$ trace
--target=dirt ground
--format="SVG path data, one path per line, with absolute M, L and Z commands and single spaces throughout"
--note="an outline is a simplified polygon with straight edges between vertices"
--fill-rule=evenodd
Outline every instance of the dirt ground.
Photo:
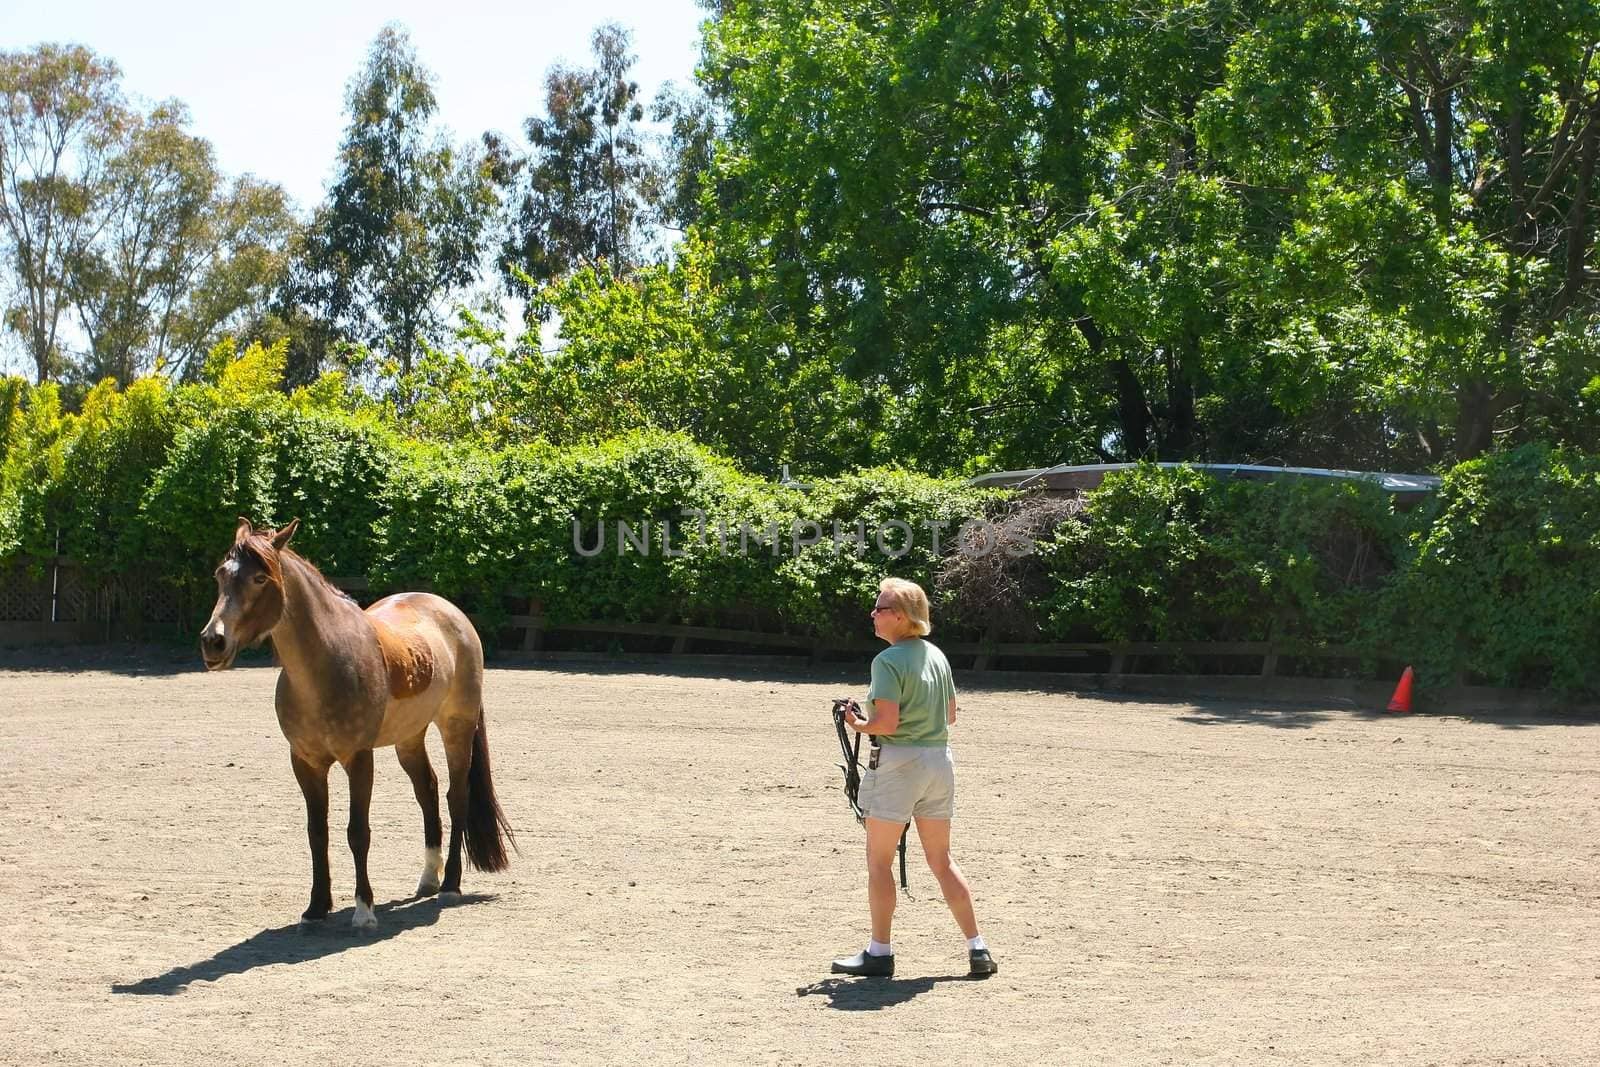
M 954 741 L 958 762 L 957 848 L 1002 971 L 988 982 L 966 981 L 964 946 L 916 850 L 896 921 L 896 980 L 829 980 L 827 962 L 865 943 L 862 837 L 841 796 L 828 699 L 865 688 L 837 671 L 759 676 L 574 667 L 490 670 L 487 705 L 494 774 L 521 851 L 505 875 L 467 874 L 461 906 L 409 899 L 421 866 L 421 824 L 407 781 L 390 754 L 380 752 L 371 861 L 382 927 L 373 935 L 350 930 L 351 864 L 340 833 L 346 783 L 334 771 L 334 917 L 312 933 L 297 928 L 310 883 L 301 805 L 271 708 L 275 670 L 260 665 L 210 677 L 166 655 L 0 669 L 0 1035 L 0 1062 L 21 1064 L 952 1063 L 1586 1064 L 1600 1062 L 1600 726 L 1563 719 L 1373 715 L 1342 709 L 1108 699 L 1026 688 L 965 686 Z

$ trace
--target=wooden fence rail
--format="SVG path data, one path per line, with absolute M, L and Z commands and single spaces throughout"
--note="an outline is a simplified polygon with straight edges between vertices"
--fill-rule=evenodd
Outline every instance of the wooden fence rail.
M 1322 660 L 1361 660 L 1363 652 L 1348 646 L 1305 647 L 1289 642 L 1037 642 L 957 641 L 939 643 L 948 655 L 973 658 L 972 669 L 989 669 L 997 660 L 1062 660 L 1104 656 L 1111 661 L 1107 673 L 1121 675 L 1132 657 L 1171 658 L 1261 657 L 1260 677 L 1275 677 L 1280 659 L 1292 657 Z M 541 615 L 513 615 L 502 620 L 507 627 L 541 635 L 557 632 L 673 639 L 675 654 L 690 651 L 690 642 L 745 646 L 791 647 L 816 659 L 831 653 L 855 652 L 872 653 L 882 648 L 881 641 L 845 638 L 823 638 L 807 635 L 770 633 L 679 624 L 624 622 L 552 622 Z M 543 641 L 524 639 L 523 650 L 539 650 Z
M 57 557 L 0 567 L 0 644 L 75 643 L 125 636 L 179 636 L 203 605 L 192 605 L 173 587 L 131 574 L 92 582 L 71 559 Z M 535 598 L 518 598 L 535 606 L 533 613 L 473 619 L 481 628 L 491 623 L 502 631 L 502 649 L 512 655 L 546 653 L 553 637 L 563 644 L 582 636 L 655 639 L 676 654 L 756 648 L 789 649 L 814 661 L 837 655 L 870 654 L 881 647 L 880 642 L 863 638 L 822 636 L 660 622 L 602 621 L 554 621 L 538 611 Z M 1215 642 L 1010 642 L 983 640 L 940 643 L 946 653 L 981 671 L 1003 662 L 1014 668 L 1020 664 L 1091 660 L 1105 665 L 1093 673 L 1124 675 L 1136 657 L 1217 661 L 1224 658 L 1259 658 L 1259 678 L 1276 677 L 1283 659 L 1360 662 L 1364 653 L 1350 646 L 1307 646 L 1285 641 Z M 329 579 L 344 591 L 360 594 L 374 591 L 364 576 Z

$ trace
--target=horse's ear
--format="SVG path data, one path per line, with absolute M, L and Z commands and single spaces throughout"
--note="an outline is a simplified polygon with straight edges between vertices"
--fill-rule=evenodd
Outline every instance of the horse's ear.
M 276 550 L 282 550 L 289 542 L 297 530 L 300 520 L 295 517 L 291 522 L 274 533 L 271 538 L 272 547 Z
M 241 516 L 238 521 L 238 526 L 235 532 L 235 540 L 236 544 L 244 541 L 254 533 L 254 528 L 251 522 L 248 518 Z

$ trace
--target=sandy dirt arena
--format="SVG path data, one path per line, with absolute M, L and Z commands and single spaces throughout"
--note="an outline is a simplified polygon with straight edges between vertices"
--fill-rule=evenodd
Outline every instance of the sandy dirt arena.
M 310 889 L 303 807 L 271 708 L 276 670 L 259 665 L 209 677 L 168 654 L 145 663 L 129 657 L 0 668 L 0 1062 L 22 1064 L 929 1064 L 1600 1064 L 1600 725 L 1561 719 L 1378 716 L 1344 710 L 1098 698 L 1026 688 L 965 685 L 954 743 L 959 773 L 956 845 L 1001 972 L 985 983 L 965 979 L 965 947 L 916 849 L 896 920 L 896 980 L 829 980 L 828 960 L 858 950 L 867 936 L 862 840 L 841 793 L 828 698 L 864 691 L 864 674 L 744 675 L 584 666 L 489 670 L 487 692 L 492 770 L 521 851 L 504 875 L 465 874 L 462 905 L 410 899 L 421 867 L 421 819 L 392 751 L 379 752 L 370 866 L 382 925 L 374 935 L 353 933 L 343 771 L 332 772 L 335 915 L 309 934 L 296 924 Z

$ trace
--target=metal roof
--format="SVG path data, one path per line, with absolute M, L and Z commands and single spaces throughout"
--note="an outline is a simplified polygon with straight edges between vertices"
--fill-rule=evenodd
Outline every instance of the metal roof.
M 1438 489 L 1442 478 L 1432 475 L 1247 464 L 1161 462 L 1154 465 L 1165 468 L 1186 466 L 1222 477 L 1262 480 L 1285 476 L 1375 481 L 1386 491 L 1397 495 L 1428 494 Z M 1038 488 L 1058 492 L 1090 489 L 1099 485 L 1108 474 L 1137 467 L 1133 462 L 1085 465 L 1068 465 L 991 473 L 968 479 L 970 485 L 1006 488 Z

